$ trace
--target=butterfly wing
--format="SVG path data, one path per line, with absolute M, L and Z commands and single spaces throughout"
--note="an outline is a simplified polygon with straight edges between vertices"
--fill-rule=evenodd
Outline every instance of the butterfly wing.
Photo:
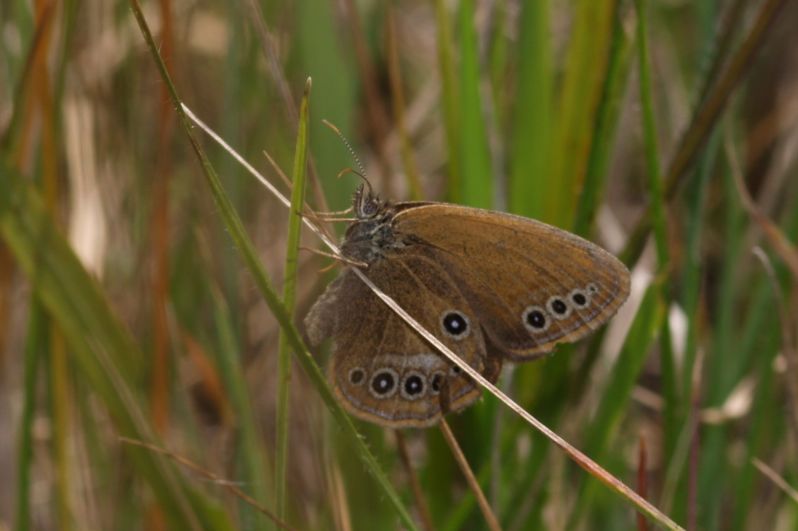
M 436 423 L 443 412 L 458 411 L 473 402 L 480 394 L 480 388 L 439 354 L 397 316 L 351 271 L 347 270 L 333 282 L 311 309 L 304 322 L 311 343 L 316 344 L 331 336 L 334 342 L 329 372 L 336 393 L 351 413 L 363 419 L 390 427 L 424 427 Z M 471 325 L 477 321 L 466 298 L 439 265 L 425 257 L 412 252 L 373 263 L 366 272 L 370 279 L 464 360 L 491 381 L 496 381 L 501 365 L 501 358 L 489 354 L 480 327 Z
M 608 320 L 626 299 L 629 293 L 629 272 L 619 260 L 599 247 L 575 235 L 537 221 L 508 214 L 439 203 L 417 205 L 405 204 L 394 220 L 394 231 L 416 242 L 416 252 L 441 265 L 455 281 L 468 300 L 490 341 L 511 360 L 527 360 L 549 352 L 559 343 L 572 342 L 586 335 Z

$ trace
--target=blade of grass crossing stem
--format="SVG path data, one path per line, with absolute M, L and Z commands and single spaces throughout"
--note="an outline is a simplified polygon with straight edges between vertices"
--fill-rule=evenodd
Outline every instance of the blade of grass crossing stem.
M 266 467 L 266 460 L 260 440 L 255 416 L 251 407 L 251 401 L 246 380 L 237 353 L 241 351 L 234 332 L 234 325 L 226 302 L 218 289 L 212 289 L 214 304 L 214 319 L 219 338 L 219 346 L 211 351 L 217 353 L 216 360 L 225 388 L 235 412 L 235 422 L 240 434 L 238 441 L 236 477 L 242 480 L 241 488 L 255 499 L 265 507 L 272 494 L 266 491 L 267 482 L 262 479 L 271 476 Z M 260 522 L 265 522 L 251 505 L 241 502 L 240 507 L 242 528 L 251 529 L 261 529 Z
M 289 216 L 286 260 L 284 273 L 283 302 L 286 311 L 289 315 L 293 314 L 295 303 L 299 245 L 301 232 L 301 214 L 303 205 L 306 179 L 309 106 L 311 82 L 308 78 L 300 105 L 299 121 L 292 179 L 291 203 Z M 279 337 L 278 358 L 278 379 L 275 470 L 276 513 L 279 519 L 285 520 L 286 482 L 288 443 L 289 415 L 290 365 L 291 364 L 290 349 L 285 332 L 281 329 Z
M 569 226 L 573 222 L 576 203 L 575 193 L 583 181 L 591 140 L 595 132 L 594 119 L 602 88 L 611 37 L 612 17 L 615 2 L 596 2 L 592 0 L 579 0 L 574 14 L 574 27 L 568 48 L 561 97 L 557 103 L 557 125 L 554 135 L 552 178 L 551 194 L 547 196 L 547 213 L 543 220 L 558 226 Z
M 116 319 L 100 289 L 83 267 L 46 212 L 42 197 L 15 172 L 0 162 L 0 186 L 6 193 L 0 195 L 0 233 L 14 256 L 19 267 L 31 279 L 35 279 L 35 292 L 66 338 L 70 351 L 89 386 L 108 410 L 119 434 L 139 440 L 155 440 L 141 409 L 142 399 L 134 394 L 136 379 L 141 372 L 130 363 L 142 359 L 142 354 Z M 150 485 L 171 527 L 183 529 L 233 529 L 229 522 L 223 522 L 212 528 L 210 522 L 220 522 L 212 501 L 198 495 L 192 495 L 188 486 L 172 466 L 148 452 L 128 450 L 127 454 L 139 476 Z
M 451 32 L 451 24 L 448 10 L 445 0 L 434 0 L 435 10 L 439 75 L 441 80 L 441 98 L 448 153 L 448 162 L 447 199 L 452 202 L 458 203 L 462 202 L 462 192 L 461 188 L 462 176 L 460 153 L 461 146 L 459 121 L 460 117 L 458 110 L 460 106 L 456 80 Z
M 549 195 L 547 191 L 553 181 L 550 175 L 553 73 L 551 51 L 550 14 L 548 0 L 522 3 L 519 25 L 518 84 L 514 110 L 512 114 L 513 140 L 509 155 L 510 167 L 508 190 L 508 204 L 510 211 L 527 217 L 540 218 L 544 215 L 544 204 Z
M 350 440 L 353 448 L 393 506 L 404 525 L 411 529 L 417 529 L 416 525 L 393 487 L 358 433 L 352 421 L 336 400 L 321 370 L 305 346 L 291 318 L 274 289 L 251 241 L 245 232 L 242 221 L 230 202 L 212 165 L 193 133 L 193 126 L 184 112 L 179 98 L 137 1 L 131 0 L 131 4 L 140 29 L 164 81 L 168 86 L 180 123 L 199 161 L 223 222 L 262 296 L 276 319 L 298 361 L 337 423 Z
M 574 232 L 582 236 L 589 236 L 596 213 L 601 203 L 613 142 L 622 102 L 628 79 L 635 41 L 629 37 L 623 23 L 620 2 L 617 2 L 613 18 L 613 24 L 608 61 L 598 108 L 596 112 L 596 129 L 591 142 L 584 181 L 579 196 L 574 225 Z
M 462 204 L 485 208 L 493 208 L 493 189 L 492 168 L 481 95 L 480 57 L 475 23 L 474 0 L 462 0 L 459 10 L 459 21 L 461 44 L 460 99 L 461 133 L 461 142 L 460 151 L 462 176 L 461 191 Z
M 665 313 L 664 305 L 660 295 L 662 287 L 654 283 L 647 289 L 620 354 L 615 363 L 594 417 L 586 431 L 585 453 L 600 461 L 605 453 L 608 445 L 627 407 L 634 386 L 649 352 L 659 333 Z M 600 485 L 593 477 L 585 479 L 577 499 L 576 506 L 572 512 L 568 528 L 576 529 L 586 514 Z

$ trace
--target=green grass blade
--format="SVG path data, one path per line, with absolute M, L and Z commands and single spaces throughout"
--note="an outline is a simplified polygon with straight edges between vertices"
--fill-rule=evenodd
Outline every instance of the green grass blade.
M 23 396 L 23 407 L 20 421 L 18 453 L 16 493 L 17 491 L 16 528 L 20 531 L 26 531 L 31 528 L 31 509 L 30 505 L 31 483 L 31 467 L 33 460 L 33 426 L 35 406 L 37 377 L 40 366 L 40 360 L 44 351 L 43 340 L 43 324 L 46 320 L 43 307 L 38 300 L 34 299 L 30 311 L 24 357 Z
M 613 19 L 613 26 L 607 67 L 596 117 L 596 129 L 590 146 L 585 177 L 579 196 L 573 232 L 583 236 L 589 235 L 597 211 L 601 203 L 613 144 L 614 135 L 630 70 L 634 40 L 630 39 L 624 26 L 621 11 L 621 3 L 617 1 Z
M 639 87 L 642 106 L 643 131 L 644 139 L 646 167 L 652 206 L 652 221 L 657 252 L 658 266 L 658 271 L 664 271 L 667 266 L 669 253 L 668 249 L 667 230 L 660 162 L 657 143 L 657 133 L 654 114 L 650 68 L 648 56 L 648 37 L 646 5 L 644 0 L 634 0 L 638 16 L 637 35 L 639 70 Z
M 439 73 L 441 80 L 441 99 L 444 125 L 448 155 L 447 159 L 448 169 L 447 190 L 448 200 L 457 203 L 462 202 L 462 173 L 460 155 L 461 142 L 460 137 L 460 118 L 458 112 L 460 105 L 460 99 L 457 89 L 451 32 L 451 24 L 446 2 L 442 0 L 434 0 Z
M 462 176 L 461 191 L 461 202 L 467 205 L 485 208 L 493 208 L 493 171 L 488 143 L 481 91 L 480 61 L 476 30 L 474 24 L 474 0 L 464 0 L 459 7 L 459 23 L 461 43 L 460 99 L 460 114 L 461 140 L 460 151 Z
M 518 69 L 518 86 L 513 118 L 513 133 L 511 150 L 509 154 L 510 166 L 508 189 L 508 205 L 511 212 L 539 219 L 544 216 L 547 197 L 545 191 L 551 182 L 550 165 L 552 121 L 552 89 L 553 71 L 550 45 L 549 0 L 522 3 L 519 32 Z
M 296 283 L 302 214 L 304 200 L 306 179 L 309 114 L 309 102 L 311 83 L 308 78 L 300 105 L 299 122 L 292 178 L 291 202 L 288 229 L 288 234 L 283 291 L 283 304 L 287 313 L 293 314 L 296 297 Z M 291 362 L 290 347 L 284 331 L 280 330 L 278 352 L 278 380 L 276 434 L 275 478 L 276 512 L 279 519 L 284 520 L 286 496 L 286 479 L 288 452 L 289 412 L 290 366 Z
M 326 0 L 307 0 L 291 4 L 290 11 L 295 11 L 297 55 L 300 72 L 307 73 L 299 79 L 305 79 L 311 72 L 315 89 L 310 103 L 316 116 L 328 120 L 349 136 L 354 126 L 353 121 L 357 105 L 353 62 L 348 60 L 353 55 L 352 51 L 342 46 L 345 41 L 339 33 L 341 29 L 336 23 L 335 4 Z M 324 183 L 330 185 L 325 187 L 325 194 L 331 206 L 350 205 L 350 191 L 356 178 L 349 176 L 339 180 L 335 178 L 338 170 L 351 164 L 348 152 L 337 142 L 330 142 L 330 132 L 318 119 L 309 124 L 310 151 Z M 275 18 L 282 17 L 276 9 Z
M 601 94 L 612 33 L 612 16 L 615 2 L 596 2 L 592 0 L 581 0 L 576 3 L 573 26 L 568 48 L 559 100 L 556 104 L 557 116 L 554 138 L 552 169 L 550 183 L 546 190 L 538 191 L 546 197 L 546 214 L 542 220 L 558 226 L 570 226 L 573 222 L 576 203 L 576 193 L 582 185 L 594 128 L 593 124 Z

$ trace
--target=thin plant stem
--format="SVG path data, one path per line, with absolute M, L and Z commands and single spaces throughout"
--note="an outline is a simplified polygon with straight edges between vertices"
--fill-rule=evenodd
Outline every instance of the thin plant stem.
M 440 429 L 453 455 L 465 477 L 467 482 L 473 493 L 482 512 L 488 526 L 491 531 L 500 531 L 501 527 L 481 488 L 454 435 L 445 419 L 441 417 L 440 424 Z
M 798 505 L 798 489 L 792 486 L 772 468 L 758 458 L 752 458 L 752 464 L 775 485 L 791 498 Z
M 119 437 L 120 442 L 130 445 L 140 447 L 161 455 L 165 456 L 221 487 L 262 513 L 279 527 L 289 531 L 294 529 L 274 515 L 274 513 L 263 507 L 253 498 L 236 486 L 230 481 L 220 477 L 196 464 L 188 459 L 169 450 L 157 446 L 153 444 L 125 437 Z
M 651 77 L 648 55 L 646 4 L 644 0 L 636 0 L 635 4 L 638 16 L 637 33 L 639 68 L 639 87 L 642 106 L 642 114 L 646 165 L 650 189 L 654 227 L 654 234 L 656 246 L 659 272 L 665 271 L 668 261 L 668 250 L 666 217 L 659 157 L 656 134 L 656 127 L 653 108 Z
M 36 386 L 43 350 L 43 325 L 46 320 L 44 307 L 38 297 L 32 299 L 28 324 L 27 335 L 24 353 L 23 394 L 23 407 L 20 422 L 20 433 L 17 458 L 17 502 L 16 523 L 18 531 L 28 531 L 31 527 L 31 508 L 30 504 L 31 484 L 31 467 L 33 460 L 33 427 L 36 405 Z
M 301 224 L 303 217 L 301 211 L 304 199 L 306 176 L 309 111 L 309 102 L 311 82 L 308 77 L 300 107 L 299 122 L 294 163 L 286 258 L 284 273 L 283 304 L 289 314 L 293 312 L 296 298 L 296 282 Z M 275 499 L 277 514 L 281 519 L 285 516 L 287 463 L 288 459 L 289 399 L 291 372 L 291 359 L 290 346 L 282 328 L 279 335 L 278 356 L 278 374 L 275 471 Z
M 643 498 L 647 497 L 648 486 L 646 468 L 647 470 L 647 453 L 645 440 L 642 436 L 639 441 L 638 458 L 638 473 L 637 477 L 638 487 L 638 491 Z M 648 521 L 642 516 L 644 515 L 638 513 L 637 518 L 637 527 L 639 531 L 648 531 Z
M 434 529 L 429 508 L 424 495 L 419 478 L 410 460 L 409 454 L 405 438 L 403 434 L 400 430 L 394 430 L 395 435 L 400 458 L 405 468 L 418 511 L 422 526 L 425 531 L 433 531 Z

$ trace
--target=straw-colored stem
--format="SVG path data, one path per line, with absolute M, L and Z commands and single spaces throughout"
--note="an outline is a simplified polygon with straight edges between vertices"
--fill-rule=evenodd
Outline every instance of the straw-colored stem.
M 410 460 L 405 438 L 400 430 L 395 430 L 397 446 L 401 460 L 407 474 L 421 522 L 423 528 L 427 531 L 434 531 L 430 511 L 423 492 L 420 481 Z
M 488 526 L 491 531 L 500 531 L 501 527 L 480 486 L 469 464 L 447 422 L 442 418 L 439 425 L 442 433 L 451 450 L 453 455 L 465 477 L 467 482 L 475 497 Z
M 119 437 L 120 442 L 133 446 L 144 448 L 150 451 L 167 457 L 186 468 L 221 487 L 251 506 L 266 516 L 280 528 L 288 530 L 294 529 L 287 524 L 279 519 L 270 511 L 261 505 L 253 498 L 237 487 L 231 482 L 203 468 L 192 461 L 182 456 L 168 450 L 146 442 L 124 437 Z

